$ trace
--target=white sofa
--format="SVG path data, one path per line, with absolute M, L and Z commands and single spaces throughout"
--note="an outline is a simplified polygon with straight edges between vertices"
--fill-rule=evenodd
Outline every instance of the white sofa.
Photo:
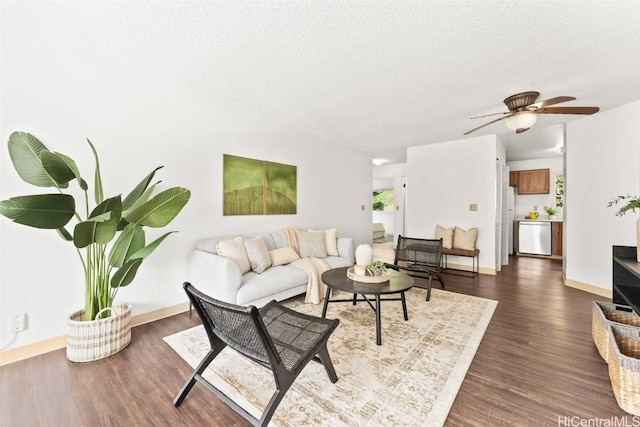
M 190 255 L 188 281 L 201 291 L 219 300 L 245 306 L 252 305 L 260 307 L 274 299 L 280 301 L 306 292 L 308 279 L 308 274 L 301 269 L 290 264 L 272 266 L 259 274 L 251 270 L 242 275 L 240 265 L 234 260 L 224 256 L 218 255 L 217 246 L 218 241 L 228 240 L 237 236 L 218 236 L 204 239 L 197 241 Z M 354 258 L 354 243 L 352 238 L 344 237 L 337 237 L 337 244 L 338 256 L 328 256 L 322 259 L 332 268 L 352 266 Z M 285 247 L 284 239 L 280 231 L 276 231 L 243 236 L 247 238 L 253 238 L 260 234 L 269 250 Z

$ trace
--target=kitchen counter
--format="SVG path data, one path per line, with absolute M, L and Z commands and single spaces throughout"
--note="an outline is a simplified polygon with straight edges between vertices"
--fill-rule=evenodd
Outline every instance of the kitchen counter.
M 563 220 L 561 217 L 554 219 L 549 219 L 548 216 L 541 216 L 535 219 L 527 219 L 523 217 L 525 216 L 518 216 L 515 221 L 520 222 L 531 222 L 535 221 L 542 222 L 563 222 Z

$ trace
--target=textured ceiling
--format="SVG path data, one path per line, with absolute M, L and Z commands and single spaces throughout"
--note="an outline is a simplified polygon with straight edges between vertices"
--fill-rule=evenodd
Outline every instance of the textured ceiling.
M 464 138 L 464 132 L 483 123 L 483 119 L 469 120 L 473 116 L 506 111 L 501 99 L 518 92 L 537 89 L 543 99 L 567 94 L 578 99 L 565 105 L 599 106 L 602 112 L 640 99 L 640 2 L 636 1 L 349 1 L 269 1 L 150 1 L 2 2 L 3 21 L 38 29 L 26 37 L 41 37 L 54 44 L 61 58 L 78 58 L 110 73 L 120 73 L 199 98 L 203 97 L 218 106 L 262 114 L 276 125 L 290 127 L 371 153 L 375 157 L 403 161 L 407 147 Z M 554 152 L 563 123 L 581 116 L 540 116 L 534 129 L 516 137 L 501 121 L 469 136 L 498 134 L 508 147 L 508 160 L 541 157 Z M 542 152 L 531 154 L 538 144 Z

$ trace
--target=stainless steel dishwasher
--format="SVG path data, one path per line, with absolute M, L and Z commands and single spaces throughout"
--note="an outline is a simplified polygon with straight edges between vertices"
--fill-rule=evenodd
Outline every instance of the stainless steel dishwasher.
M 521 253 L 541 255 L 551 255 L 551 222 L 535 221 L 520 221 L 519 226 L 519 252 Z

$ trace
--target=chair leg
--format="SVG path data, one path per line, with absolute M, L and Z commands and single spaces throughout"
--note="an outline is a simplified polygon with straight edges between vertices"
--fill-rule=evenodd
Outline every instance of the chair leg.
M 317 355 L 324 367 L 331 382 L 336 384 L 338 378 L 336 373 L 325 343 L 319 350 Z
M 426 297 L 426 301 L 430 301 L 431 292 L 433 277 L 431 274 L 429 275 L 428 284 Z
M 261 417 L 258 422 L 257 426 L 267 426 L 279 404 L 290 387 L 291 383 L 282 389 L 278 390 L 274 392 Z
M 445 284 L 441 274 L 439 273 L 437 273 L 436 276 L 437 276 L 437 280 L 440 282 L 442 290 L 443 289 L 445 289 Z
M 196 382 L 196 375 L 201 375 L 213 360 L 219 352 L 215 352 L 214 350 L 211 350 L 200 363 L 188 379 L 180 391 L 176 396 L 173 403 L 175 407 L 179 407 L 186 397 Z
M 173 403 L 175 407 L 179 407 L 186 397 L 196 382 L 196 376 L 202 374 L 210 364 L 217 355 L 227 346 L 222 342 L 217 346 L 211 349 L 205 357 L 196 368 L 186 382 L 180 391 L 176 396 Z

